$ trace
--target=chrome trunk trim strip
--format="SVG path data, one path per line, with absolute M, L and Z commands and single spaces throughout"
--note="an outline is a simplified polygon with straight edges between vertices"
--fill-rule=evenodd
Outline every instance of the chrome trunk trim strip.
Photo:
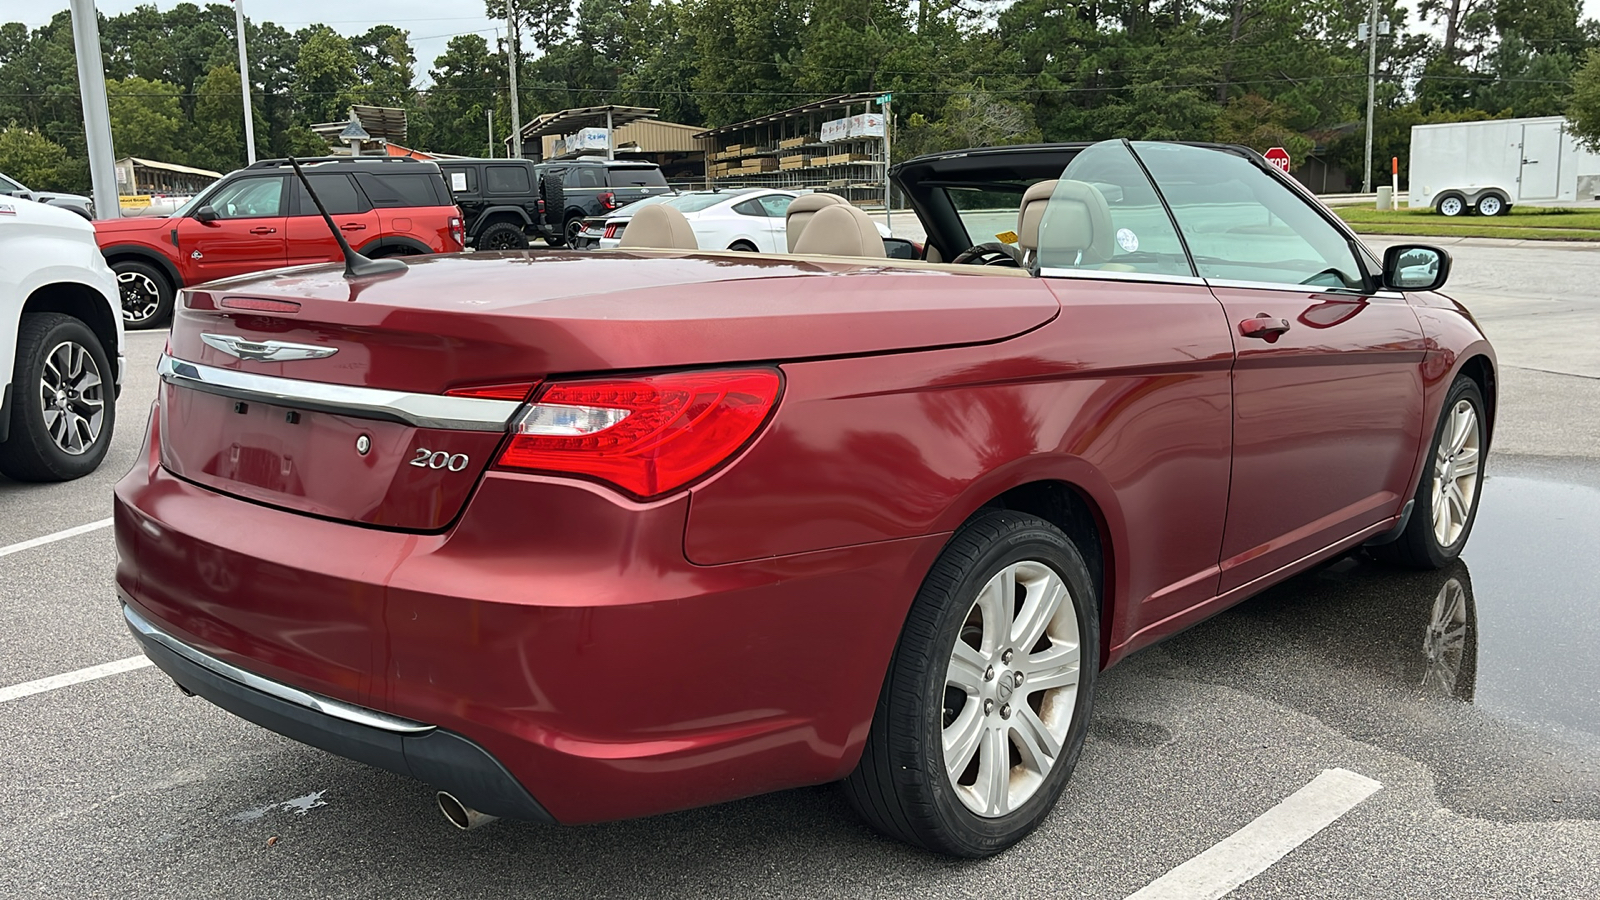
M 227 397 L 353 417 L 397 422 L 423 428 L 470 431 L 504 432 L 521 403 L 512 401 L 412 393 L 308 381 L 223 369 L 175 359 L 164 354 L 158 364 L 158 374 L 165 383 Z

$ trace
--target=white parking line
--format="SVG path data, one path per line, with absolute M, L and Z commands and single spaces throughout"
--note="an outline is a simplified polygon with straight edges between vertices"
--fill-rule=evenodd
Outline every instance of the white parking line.
M 113 522 L 112 518 L 108 518 L 58 532 L 3 547 L 0 547 L 0 558 L 29 549 L 99 530 L 111 526 Z
M 1130 896 L 1127 900 L 1216 900 L 1264 871 L 1283 857 L 1382 788 L 1379 782 L 1345 769 L 1330 769 L 1235 833 Z
M 50 691 L 120 673 L 143 668 L 153 664 L 146 656 L 140 655 L 15 685 L 0 689 L 0 703 Z

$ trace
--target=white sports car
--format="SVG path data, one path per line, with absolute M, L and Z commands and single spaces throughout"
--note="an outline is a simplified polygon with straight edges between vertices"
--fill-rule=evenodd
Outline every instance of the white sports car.
M 742 189 L 725 191 L 694 191 L 645 199 L 623 207 L 607 215 L 586 220 L 578 243 L 582 247 L 607 249 L 616 247 L 633 214 L 645 206 L 660 203 L 672 206 L 685 214 L 702 249 L 722 249 L 769 253 L 787 253 L 786 215 L 789 204 L 799 195 L 794 192 L 770 189 Z
M 81 477 L 97 468 L 109 447 L 115 419 L 115 401 L 122 365 L 123 332 L 118 283 L 97 245 L 93 226 L 76 212 L 19 198 L 0 197 L 0 474 L 22 481 L 61 481 Z

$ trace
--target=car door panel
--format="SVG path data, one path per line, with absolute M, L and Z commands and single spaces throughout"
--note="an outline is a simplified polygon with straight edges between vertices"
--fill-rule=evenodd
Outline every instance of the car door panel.
M 308 178 L 343 237 L 354 248 L 359 250 L 365 243 L 380 236 L 379 216 L 348 174 L 340 173 L 310 174 Z M 295 204 L 288 219 L 287 264 L 298 265 L 342 260 L 342 251 L 304 187 L 297 182 L 295 186 Z
M 282 195 L 283 182 L 281 176 L 242 179 L 226 187 L 214 198 L 212 207 L 219 217 L 207 223 L 188 216 L 176 223 L 178 252 L 186 284 L 194 284 L 283 266 L 286 256 L 286 221 Z
M 1355 296 L 1219 285 L 1212 287 L 1234 326 L 1237 354 L 1234 373 L 1235 443 L 1231 496 L 1221 564 L 1223 591 L 1248 583 L 1395 515 L 1405 500 L 1422 438 L 1422 364 L 1425 348 L 1416 314 L 1401 296 Z M 1289 324 L 1275 340 L 1244 335 L 1238 326 L 1261 315 Z

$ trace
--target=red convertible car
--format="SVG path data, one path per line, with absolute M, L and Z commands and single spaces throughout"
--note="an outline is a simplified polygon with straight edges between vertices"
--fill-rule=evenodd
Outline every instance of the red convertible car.
M 192 287 L 180 298 L 142 459 L 116 488 L 117 584 L 125 619 L 151 658 L 183 688 L 280 734 L 433 784 L 445 813 L 464 828 L 498 817 L 571 824 L 646 815 L 841 779 L 853 806 L 882 832 L 944 854 L 992 855 L 1035 829 L 1061 793 L 1083 745 L 1099 670 L 1310 566 L 1365 546 L 1402 564 L 1438 567 L 1458 555 L 1472 527 L 1497 398 L 1495 355 L 1468 312 L 1436 291 L 1450 271 L 1445 252 L 1412 244 L 1375 258 L 1339 220 L 1253 152 L 1232 147 L 1115 141 L 942 153 L 899 165 L 893 174 L 929 234 L 924 260 L 890 259 L 865 213 L 821 198 L 791 209 L 794 255 L 701 252 L 671 212 L 640 216 L 613 252 L 530 251 L 412 259 L 396 271 L 350 276 L 325 265 Z

